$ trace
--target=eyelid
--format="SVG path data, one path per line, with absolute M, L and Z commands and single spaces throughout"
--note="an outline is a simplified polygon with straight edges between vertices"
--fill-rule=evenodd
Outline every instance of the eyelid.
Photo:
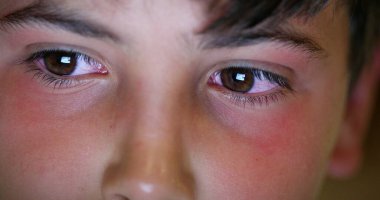
M 207 84 L 209 89 L 210 89 L 208 93 L 213 97 L 217 97 L 232 104 L 245 109 L 248 104 L 253 108 L 271 104 L 276 103 L 291 94 L 297 92 L 293 90 L 294 84 L 290 79 L 293 78 L 294 75 L 292 70 L 286 67 L 281 65 L 258 61 L 252 60 L 228 60 L 230 61 L 225 61 L 218 64 L 213 68 L 212 73 L 208 75 L 208 80 Z M 273 88 L 268 87 L 265 91 L 255 90 L 249 90 L 252 91 L 257 91 L 252 93 L 238 92 L 228 88 L 222 84 L 215 82 L 215 75 L 220 75 L 222 70 L 233 68 L 248 68 L 253 73 L 257 73 L 253 76 L 261 81 L 268 81 L 268 84 L 273 84 Z M 277 76 L 270 80 L 266 77 L 260 79 L 256 76 L 261 72 L 270 74 L 270 76 Z M 284 81 L 284 84 L 279 82 Z M 254 84 L 251 89 L 255 87 Z
M 110 69 L 109 67 L 110 65 L 108 61 L 102 54 L 97 51 L 90 48 L 85 47 L 72 44 L 56 43 L 34 43 L 26 46 L 25 48 L 27 57 L 33 54 L 34 53 L 49 50 L 57 50 L 61 51 L 72 52 L 82 54 L 92 58 L 105 66 Z
M 92 85 L 99 82 L 95 80 L 97 76 L 95 75 L 100 75 L 104 76 L 109 74 L 108 67 L 103 64 L 102 62 L 88 54 L 77 50 L 72 48 L 65 48 L 57 47 L 59 48 L 52 47 L 54 48 L 39 48 L 29 55 L 19 63 L 27 66 L 27 72 L 33 72 L 33 79 L 38 79 L 44 85 L 49 88 L 58 89 L 63 89 L 62 92 L 68 89 L 72 92 L 75 88 L 77 89 Z M 66 75 L 59 75 L 52 72 L 46 68 L 46 64 L 44 60 L 50 53 L 55 53 L 74 54 L 75 59 L 80 61 L 76 63 L 75 69 L 72 74 Z M 84 66 L 89 68 L 86 69 L 81 69 L 77 70 Z
M 235 66 L 240 68 L 242 67 L 264 71 L 283 77 L 288 81 L 289 85 L 293 85 L 294 82 L 296 77 L 295 76 L 295 71 L 290 67 L 276 63 L 273 63 L 264 61 L 252 60 L 244 59 L 238 60 L 240 59 L 233 59 L 235 60 L 230 60 L 219 62 L 221 63 L 216 64 L 212 71 L 210 72 L 209 76 L 211 76 L 215 71 L 219 71 L 223 69 Z
M 24 62 L 29 63 L 36 63 L 36 65 L 41 65 L 37 67 L 39 67 L 43 69 L 41 70 L 47 71 L 44 61 L 45 56 L 49 54 L 60 53 L 74 54 L 74 58 L 78 61 L 77 64 L 76 68 L 73 73 L 72 75 L 64 76 L 61 77 L 67 77 L 78 76 L 88 74 L 93 74 L 90 72 L 96 70 L 98 71 L 92 73 L 103 74 L 108 74 L 108 71 L 106 67 L 101 63 L 95 59 L 83 53 L 77 52 L 73 50 L 68 51 L 64 50 L 56 49 L 46 49 L 48 50 L 44 50 L 36 52 L 29 56 Z M 87 73 L 86 71 L 87 68 Z
M 237 59 L 233 60 L 224 61 L 216 65 L 216 69 L 214 70 L 218 70 L 226 68 L 230 66 L 244 67 L 249 68 L 260 69 L 258 70 L 268 71 L 276 74 L 280 74 L 291 78 L 292 74 L 294 74 L 294 70 L 290 67 L 283 65 L 275 63 L 253 60 L 244 59 L 240 60 Z

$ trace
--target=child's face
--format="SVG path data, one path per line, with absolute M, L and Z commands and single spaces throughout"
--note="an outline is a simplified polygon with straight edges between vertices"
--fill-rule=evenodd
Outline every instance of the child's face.
M 4 28 L 0 33 L 0 80 L 0 199 L 52 199 L 56 200 L 135 199 L 199 199 L 204 200 L 227 199 L 246 200 L 257 199 L 302 200 L 314 198 L 323 179 L 341 127 L 348 84 L 347 56 L 348 50 L 348 18 L 345 9 L 331 5 L 308 21 L 294 19 L 282 24 L 291 37 L 273 40 L 261 39 L 245 45 L 230 45 L 226 47 L 227 42 L 215 42 L 216 35 L 200 34 L 199 30 L 207 24 L 206 5 L 197 1 L 183 0 L 138 1 L 66 0 L 67 1 L 47 1 L 54 5 L 49 20 Z M 20 1 L 1 0 L 0 17 L 31 4 L 30 0 Z M 89 22 L 89 26 L 52 16 L 57 12 L 69 12 L 67 16 Z M 302 36 L 315 42 L 303 41 L 296 45 L 290 40 Z M 92 58 L 75 55 L 71 52 L 79 52 Z M 86 30 L 94 25 L 97 30 Z M 244 70 L 247 66 L 257 70 Z

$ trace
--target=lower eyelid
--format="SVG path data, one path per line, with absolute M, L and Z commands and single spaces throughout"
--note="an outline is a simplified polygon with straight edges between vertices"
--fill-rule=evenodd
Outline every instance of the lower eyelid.
M 261 91 L 257 90 L 253 92 L 256 92 L 251 94 L 245 93 L 240 93 L 232 91 L 215 82 L 216 81 L 209 80 L 207 84 L 209 88 L 212 95 L 218 97 L 215 99 L 221 99 L 226 102 L 236 106 L 245 109 L 252 108 L 258 108 L 266 106 L 270 106 L 272 104 L 276 104 L 283 101 L 290 95 L 295 91 L 279 85 L 275 83 L 270 83 L 270 80 L 265 81 L 273 86 L 271 87 L 265 86 L 265 91 Z M 219 73 L 217 71 L 214 75 Z
M 272 103 L 275 103 L 279 101 L 283 98 L 284 98 L 286 94 L 282 91 L 280 91 L 282 90 L 275 92 L 264 95 L 256 96 L 246 97 L 239 102 L 234 101 L 236 102 L 234 103 L 238 103 L 246 105 L 247 103 L 253 106 L 259 105 L 260 106 L 266 105 L 267 106 Z
M 31 63 L 26 63 L 27 67 L 26 73 L 30 73 L 32 76 L 31 80 L 35 81 L 47 88 L 51 88 L 55 90 L 62 90 L 66 91 L 66 89 L 71 89 L 77 87 L 79 90 L 79 88 L 83 88 L 87 85 L 89 85 L 94 81 L 91 79 L 81 79 L 74 77 L 54 76 L 56 75 L 52 74 L 45 69 L 41 67 L 36 65 L 36 62 L 41 62 L 41 60 L 39 61 L 35 61 Z
M 219 88 L 219 91 L 216 93 L 219 93 L 218 97 L 224 99 L 228 102 L 239 107 L 246 108 L 253 108 L 266 106 L 270 106 L 271 104 L 279 102 L 288 96 L 290 92 L 287 91 L 282 88 L 279 87 L 278 89 L 274 89 L 271 91 L 265 93 L 253 95 L 247 94 L 241 94 L 233 92 L 230 92 Z

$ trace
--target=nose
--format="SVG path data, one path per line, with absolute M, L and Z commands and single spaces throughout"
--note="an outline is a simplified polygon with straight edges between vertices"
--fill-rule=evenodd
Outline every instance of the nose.
M 144 113 L 137 116 L 126 134 L 126 136 L 115 154 L 117 158 L 110 164 L 105 173 L 103 180 L 103 191 L 104 199 L 109 200 L 188 200 L 193 199 L 193 180 L 189 166 L 186 162 L 186 157 L 181 136 L 180 126 L 176 126 L 173 117 L 167 109 L 165 112 L 155 112 L 153 108 L 139 113 Z

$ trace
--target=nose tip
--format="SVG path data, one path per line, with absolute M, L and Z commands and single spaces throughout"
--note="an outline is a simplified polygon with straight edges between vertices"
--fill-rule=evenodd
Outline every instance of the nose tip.
M 108 174 L 104 183 L 104 195 L 106 200 L 181 200 L 192 200 L 192 180 L 188 173 L 181 170 L 177 164 L 177 166 L 163 165 L 162 161 L 160 166 L 152 166 L 153 163 L 145 162 L 143 166 L 140 161 L 138 166 L 133 164 L 128 166 L 124 165 L 116 166 L 108 170 Z M 176 165 L 174 162 L 170 164 Z
M 191 173 L 187 166 L 177 142 L 169 139 L 158 138 L 154 139 L 151 138 L 147 139 L 143 137 L 145 139 L 130 139 L 128 143 L 123 149 L 121 159 L 109 166 L 105 173 L 103 184 L 103 191 L 104 199 L 109 200 L 181 200 L 191 200 L 193 195 L 193 181 Z
M 162 185 L 156 182 L 144 182 L 140 180 L 128 180 L 123 186 L 123 191 L 119 190 L 111 191 L 105 199 L 110 200 L 188 200 L 193 199 L 189 195 L 184 192 L 186 191 L 181 191 L 181 189 L 166 185 Z

